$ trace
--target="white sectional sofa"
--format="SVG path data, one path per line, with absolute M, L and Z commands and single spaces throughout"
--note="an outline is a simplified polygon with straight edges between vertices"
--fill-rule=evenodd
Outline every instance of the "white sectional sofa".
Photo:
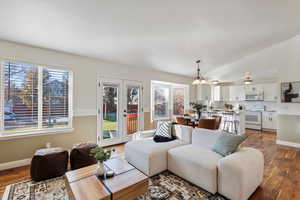
M 261 152 L 252 148 L 239 148 L 238 151 L 228 156 L 224 157 L 211 150 L 221 132 L 204 129 L 194 129 L 186 126 L 176 125 L 175 128 L 178 139 L 171 142 L 161 143 L 155 143 L 152 138 L 134 141 L 127 143 L 125 147 L 125 156 L 128 161 L 147 175 L 152 176 L 168 169 L 170 171 L 188 181 L 214 194 L 216 192 L 232 200 L 247 200 L 250 196 L 262 182 L 264 165 L 264 158 Z

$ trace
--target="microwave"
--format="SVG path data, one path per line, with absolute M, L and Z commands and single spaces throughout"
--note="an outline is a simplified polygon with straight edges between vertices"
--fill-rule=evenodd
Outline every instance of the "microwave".
M 245 100 L 248 101 L 263 101 L 264 100 L 264 96 L 261 92 L 261 94 L 246 94 L 245 96 Z

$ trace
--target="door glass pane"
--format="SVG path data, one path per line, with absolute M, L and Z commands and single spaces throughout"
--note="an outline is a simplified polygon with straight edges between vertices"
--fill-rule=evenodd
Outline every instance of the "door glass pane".
M 176 115 L 183 115 L 184 113 L 184 95 L 185 91 L 184 88 L 174 88 L 172 89 L 173 101 L 173 114 Z
M 119 102 L 118 95 L 118 86 L 112 85 L 104 85 L 103 88 L 103 106 L 102 104 L 103 116 L 102 127 L 103 127 L 102 131 L 102 135 L 103 139 L 111 139 L 117 137 L 118 131 L 118 100 Z
M 133 86 L 127 86 L 127 125 L 126 130 L 127 128 L 127 134 L 132 134 L 138 131 L 139 125 L 138 120 L 139 110 L 139 106 L 140 98 L 139 100 L 140 91 L 139 87 Z
M 162 87 L 156 86 L 154 88 L 154 118 L 165 118 L 169 117 L 169 88 Z

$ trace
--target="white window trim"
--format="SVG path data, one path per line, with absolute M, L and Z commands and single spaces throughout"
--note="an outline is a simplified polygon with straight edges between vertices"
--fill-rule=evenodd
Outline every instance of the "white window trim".
M 20 138 L 36 136 L 42 136 L 51 134 L 66 133 L 70 133 L 74 131 L 73 126 L 73 72 L 69 69 L 69 81 L 68 79 L 69 87 L 68 95 L 69 101 L 69 117 L 68 126 L 59 128 L 42 128 L 42 94 L 43 89 L 42 78 L 43 68 L 58 69 L 62 69 L 57 67 L 53 67 L 46 65 L 37 64 L 29 62 L 8 59 L 6 60 L 2 60 L 0 66 L 0 101 L 0 105 L 2 109 L 0 109 L 0 140 L 4 140 Z M 4 132 L 4 90 L 4 77 L 4 61 L 9 61 L 16 62 L 32 64 L 38 66 L 38 128 L 33 130 L 8 133 Z
M 183 84 L 168 82 L 153 80 L 151 80 L 151 122 L 161 120 L 169 120 L 173 118 L 174 117 L 179 116 L 181 115 L 174 115 L 173 112 L 173 100 L 172 96 L 173 96 L 172 92 L 172 88 L 183 88 L 185 89 L 184 100 L 184 112 L 187 112 L 189 109 L 190 92 L 189 85 L 187 84 Z M 169 98 L 168 113 L 168 117 L 154 117 L 154 89 L 155 85 L 160 85 L 163 87 L 168 87 L 169 89 Z

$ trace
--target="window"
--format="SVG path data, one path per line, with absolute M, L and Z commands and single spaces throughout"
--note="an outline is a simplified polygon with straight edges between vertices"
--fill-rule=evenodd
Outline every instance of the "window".
M 47 67 L 18 62 L 8 61 L 2 62 L 1 89 L 1 103 L 0 112 L 1 110 L 0 122 L 1 136 L 11 135 L 16 133 L 21 134 L 49 131 L 50 129 L 59 130 L 73 127 L 72 126 L 72 103 L 71 99 L 72 93 L 71 89 L 72 83 L 72 72 L 65 70 L 51 69 Z
M 169 118 L 169 95 L 170 91 L 169 87 L 162 85 L 155 85 L 154 88 L 153 92 L 154 94 L 154 116 L 155 120 L 157 118 L 163 119 L 161 118 Z
M 185 88 L 181 87 L 176 87 L 178 88 L 172 88 L 173 107 L 173 115 L 182 115 L 184 114 L 185 102 Z
M 188 108 L 189 96 L 189 85 L 171 83 L 158 81 L 151 81 L 152 99 L 151 97 L 152 120 L 170 119 L 173 116 L 183 115 Z

